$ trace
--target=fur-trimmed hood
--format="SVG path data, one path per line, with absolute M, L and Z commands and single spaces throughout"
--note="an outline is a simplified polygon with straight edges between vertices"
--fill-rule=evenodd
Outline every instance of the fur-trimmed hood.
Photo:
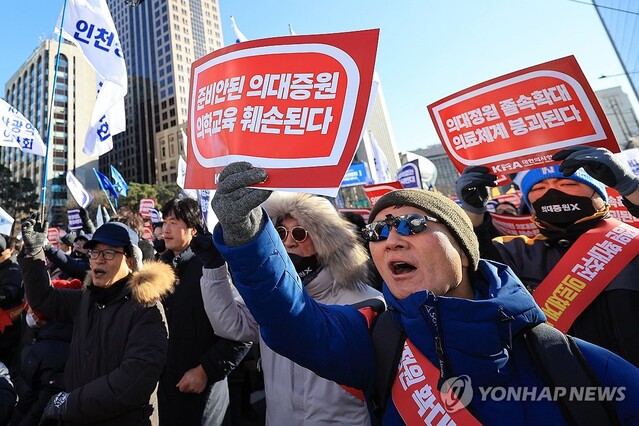
M 177 278 L 173 269 L 171 266 L 159 261 L 144 261 L 140 269 L 133 272 L 127 284 L 131 292 L 133 300 L 143 305 L 154 304 L 173 292 L 177 283 Z M 86 287 L 92 284 L 91 272 L 88 272 L 84 281 L 84 286 Z
M 340 215 L 333 205 L 323 197 L 300 193 L 274 192 L 266 202 L 262 205 L 276 227 L 288 214 L 299 222 L 300 226 L 307 230 L 312 237 L 320 265 L 330 269 L 334 279 L 339 285 L 351 288 L 356 288 L 370 283 L 369 270 L 370 257 L 355 232 L 355 226 Z

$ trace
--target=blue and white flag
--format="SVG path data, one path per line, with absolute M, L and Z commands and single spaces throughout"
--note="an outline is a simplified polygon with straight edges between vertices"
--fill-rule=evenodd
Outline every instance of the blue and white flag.
M 41 156 L 46 156 L 46 147 L 37 130 L 28 119 L 27 119 L 17 110 L 3 99 L 0 98 L 0 146 L 16 147 L 25 152 Z
M 231 21 L 232 29 L 233 29 L 236 39 L 236 43 L 238 43 L 248 41 L 248 39 L 239 29 L 236 24 L 235 20 L 233 16 L 230 17 Z
M 109 193 L 113 198 L 118 199 L 118 193 L 111 182 L 109 180 L 107 176 L 101 173 L 94 168 L 93 170 L 97 178 L 101 188 L 104 191 L 108 191 Z
M 125 130 L 124 98 L 128 90 L 126 68 L 117 31 L 105 0 L 69 0 L 69 5 L 64 21 L 64 25 L 61 29 L 62 12 L 56 26 L 56 32 L 62 32 L 63 37 L 75 44 L 80 48 L 88 61 L 98 74 L 99 87 L 96 102 L 92 114 L 83 152 L 89 156 L 100 155 L 112 149 L 112 136 Z
M 82 220 L 80 216 L 80 210 L 78 209 L 72 209 L 67 211 L 68 221 L 68 229 L 73 230 L 83 229 L 83 224 Z
M 14 222 L 14 218 L 9 215 L 5 210 L 0 207 L 0 233 L 5 235 L 9 235 L 11 234 L 11 230 Z
M 374 137 L 373 133 L 369 129 L 369 135 L 373 153 L 375 166 L 375 183 L 383 183 L 391 181 L 390 170 L 387 158 L 379 145 Z
M 113 184 L 119 194 L 126 197 L 128 192 L 128 184 L 122 176 L 113 165 L 110 165 L 111 175 L 114 183 Z
M 99 204 L 96 215 L 96 228 L 98 228 L 104 224 L 105 222 L 102 209 L 102 205 L 100 204 Z
M 153 224 L 162 222 L 162 216 L 161 212 L 157 209 L 153 208 L 149 208 L 150 219 Z
M 86 190 L 79 180 L 75 177 L 71 171 L 68 171 L 66 175 L 66 183 L 68 188 L 76 202 L 82 207 L 86 209 L 86 208 L 92 200 L 93 196 Z

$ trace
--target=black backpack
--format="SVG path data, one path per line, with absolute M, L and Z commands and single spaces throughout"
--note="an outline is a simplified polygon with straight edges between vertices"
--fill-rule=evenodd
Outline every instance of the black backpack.
M 527 347 L 534 361 L 539 367 L 545 384 L 551 389 L 558 387 L 599 387 L 600 383 L 572 337 L 567 335 L 546 324 L 540 324 L 525 331 L 523 335 Z M 380 425 L 388 399 L 397 373 L 406 335 L 402 328 L 398 325 L 392 311 L 385 311 L 377 317 L 371 331 L 376 363 L 376 375 L 373 390 L 369 400 L 374 415 L 373 424 Z M 560 409 L 568 424 L 575 425 L 593 424 L 602 425 L 620 425 L 615 409 L 610 401 L 571 401 L 567 395 L 558 399 Z

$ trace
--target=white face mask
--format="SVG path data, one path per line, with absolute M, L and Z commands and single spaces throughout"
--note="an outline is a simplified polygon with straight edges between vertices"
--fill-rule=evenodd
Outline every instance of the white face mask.
M 33 329 L 34 328 L 38 328 L 37 321 L 37 320 L 34 314 L 32 313 L 27 313 L 26 316 L 26 322 L 29 327 Z

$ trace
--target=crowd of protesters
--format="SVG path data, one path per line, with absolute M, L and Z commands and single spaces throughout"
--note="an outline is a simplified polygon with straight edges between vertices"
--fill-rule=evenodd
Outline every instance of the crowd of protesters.
M 144 239 L 145 221 L 138 212 L 123 212 L 97 228 L 81 208 L 82 228 L 50 242 L 45 221 L 30 219 L 22 221 L 20 238 L 0 235 L 0 423 L 20 425 L 55 424 L 253 425 L 258 424 L 450 424 L 526 424 L 538 422 L 557 424 L 639 424 L 639 328 L 631 326 L 639 320 L 639 259 L 636 246 L 639 232 L 610 218 L 606 187 L 618 190 L 629 213 L 639 218 L 639 178 L 604 148 L 574 147 L 555 154 L 560 165 L 523 172 L 513 180 L 522 193 L 522 204 L 500 201 L 493 210 L 500 215 L 530 215 L 539 232 L 536 237 L 498 235 L 488 211 L 489 193 L 497 178 L 484 167 L 467 167 L 456 182 L 458 203 L 433 191 L 400 189 L 383 195 L 372 208 L 367 225 L 362 218 L 342 215 L 324 196 L 274 192 L 251 187 L 269 178 L 263 170 L 248 163 L 232 163 L 223 170 L 211 204 L 219 222 L 211 234 L 204 226 L 198 201 L 178 197 L 162 206 L 163 222 L 153 224 L 152 241 Z M 569 303 L 545 305 L 534 298 L 550 285 L 547 278 L 566 268 L 598 288 L 565 330 L 546 326 L 561 315 L 551 308 L 573 309 Z M 512 388 L 535 390 L 580 387 L 623 390 L 615 398 L 574 401 L 560 397 L 497 400 L 476 389 Z M 631 256 L 598 278 L 579 258 L 585 235 L 595 244 L 602 235 L 615 239 L 612 250 L 618 254 L 627 246 Z M 256 416 L 249 398 L 255 389 L 255 365 L 260 365 L 265 405 L 264 417 Z M 465 393 L 460 378 L 476 392 Z M 458 383 L 452 398 L 451 383 Z

